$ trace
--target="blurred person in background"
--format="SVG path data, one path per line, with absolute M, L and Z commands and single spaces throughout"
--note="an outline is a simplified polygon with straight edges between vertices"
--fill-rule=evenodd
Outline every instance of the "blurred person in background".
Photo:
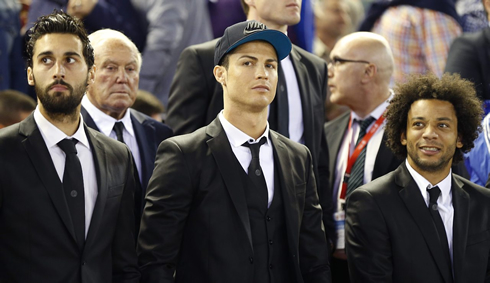
M 438 77 L 442 76 L 446 62 L 451 42 L 463 32 L 460 23 L 460 18 L 455 9 L 454 0 L 400 0 L 386 1 L 382 0 L 374 2 L 366 13 L 366 17 L 359 27 L 360 31 L 370 31 L 382 35 L 389 43 L 393 53 L 395 64 L 393 79 L 391 85 L 395 83 L 403 83 L 409 74 L 422 74 L 433 73 Z
M 0 90 L 13 89 L 23 92 L 27 92 L 26 75 L 26 69 L 24 61 L 22 57 L 22 39 L 20 31 L 21 27 L 20 17 L 21 5 L 17 0 L 0 0 Z
M 18 91 L 14 90 L 4 90 L 0 92 L 0 129 L 19 122 L 23 120 L 33 112 L 36 107 L 36 103 L 34 99 L 27 95 Z

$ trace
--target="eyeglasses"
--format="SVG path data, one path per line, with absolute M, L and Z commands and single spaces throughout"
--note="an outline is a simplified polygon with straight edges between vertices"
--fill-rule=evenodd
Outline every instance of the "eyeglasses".
M 329 60 L 328 64 L 334 66 L 338 66 L 344 63 L 358 63 L 371 64 L 371 62 L 363 60 L 357 60 L 343 59 L 339 57 L 333 57 L 333 58 Z

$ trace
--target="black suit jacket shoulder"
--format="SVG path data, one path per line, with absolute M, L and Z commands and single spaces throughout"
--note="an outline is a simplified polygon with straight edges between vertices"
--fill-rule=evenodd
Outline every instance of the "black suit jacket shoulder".
M 114 141 L 97 132 L 84 127 L 91 147 L 97 177 L 98 193 L 83 251 L 78 248 L 64 196 L 61 183 L 45 143 L 32 115 L 22 122 L 0 130 L 0 231 L 0 282 L 138 282 L 139 276 L 134 245 L 133 195 L 134 191 L 133 166 L 130 152 L 125 146 Z
M 452 282 L 452 273 L 444 263 L 443 252 L 437 238 L 437 232 L 426 204 L 418 187 L 404 163 L 394 171 L 355 190 L 348 199 L 346 221 L 346 246 L 351 278 L 355 282 Z M 454 282 L 490 282 L 489 258 L 490 254 L 490 222 L 488 218 L 490 211 L 490 191 L 471 182 L 453 173 L 452 178 L 452 199 L 454 210 L 453 235 L 453 260 Z
M 159 146 L 154 173 L 150 181 L 141 228 L 138 247 L 139 260 L 143 276 L 143 282 L 174 282 L 173 275 L 176 269 L 175 282 L 253 282 L 253 249 L 248 212 L 240 170 L 243 170 L 232 151 L 227 137 L 217 118 L 209 125 L 189 134 L 174 137 L 166 140 Z M 316 191 L 311 156 L 307 148 L 271 131 L 271 139 L 279 162 L 278 167 L 283 195 L 288 228 L 288 242 L 294 264 L 297 282 L 329 282 L 330 275 L 327 260 L 327 248 L 323 232 L 320 228 L 321 214 Z
M 455 39 L 451 45 L 448 55 L 447 63 L 445 68 L 445 72 L 454 73 L 459 73 L 461 77 L 470 80 L 475 84 L 475 88 L 479 97 L 484 100 L 490 100 L 490 79 L 488 75 L 490 71 L 490 28 L 488 27 L 479 32 L 465 34 Z

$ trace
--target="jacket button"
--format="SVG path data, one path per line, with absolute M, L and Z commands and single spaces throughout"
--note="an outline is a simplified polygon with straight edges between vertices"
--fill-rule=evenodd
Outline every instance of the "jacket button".
M 272 217 L 268 216 L 266 218 L 267 221 L 271 221 L 272 219 Z
M 269 243 L 271 246 L 273 244 L 273 240 L 270 240 Z
M 253 263 L 253 257 L 249 257 L 249 260 L 252 265 Z
M 87 263 L 85 261 L 82 261 L 81 265 L 83 266 Z
M 273 265 L 271 263 L 269 266 L 270 269 L 273 269 Z

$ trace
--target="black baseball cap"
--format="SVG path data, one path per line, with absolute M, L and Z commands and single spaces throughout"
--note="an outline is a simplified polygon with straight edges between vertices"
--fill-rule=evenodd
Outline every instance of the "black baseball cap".
M 251 21 L 241 22 L 228 27 L 224 32 L 224 34 L 217 43 L 215 48 L 214 61 L 215 65 L 219 64 L 225 55 L 237 47 L 245 43 L 258 40 L 270 43 L 274 48 L 277 54 L 279 61 L 287 57 L 291 50 L 292 45 L 288 37 L 280 31 L 267 29 L 265 25 L 257 21 L 253 20 Z

